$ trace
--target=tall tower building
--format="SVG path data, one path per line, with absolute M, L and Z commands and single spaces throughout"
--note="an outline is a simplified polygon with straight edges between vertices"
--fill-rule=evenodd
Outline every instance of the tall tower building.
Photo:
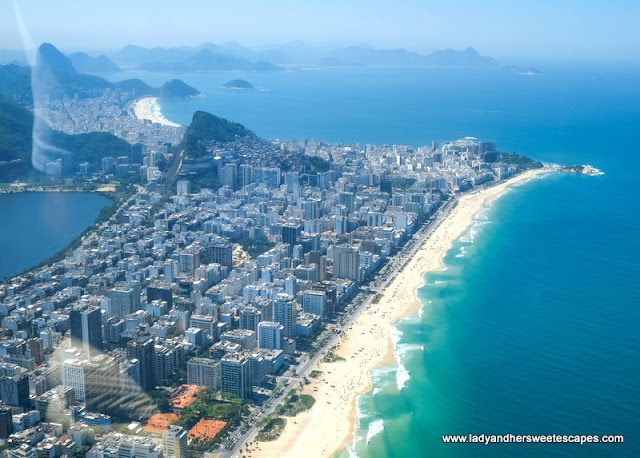
M 239 328 L 253 331 L 257 333 L 258 331 L 258 325 L 261 321 L 262 315 L 261 311 L 256 308 L 251 306 L 246 306 L 240 313 L 239 324 Z
M 221 242 L 215 244 L 211 246 L 211 262 L 220 264 L 221 266 L 225 266 L 232 270 L 233 266 L 233 251 L 232 244 L 228 242 Z
M 155 361 L 154 340 L 151 338 L 139 338 L 129 341 L 127 344 L 127 358 L 130 360 L 137 359 L 140 364 L 140 386 L 145 392 L 155 388 Z
M 242 399 L 246 399 L 251 397 L 253 384 L 251 376 L 251 362 L 249 357 L 243 353 L 229 353 L 221 359 L 221 390 L 225 393 L 230 393 Z
M 83 349 L 88 355 L 92 356 L 101 352 L 103 348 L 102 331 L 102 320 L 100 307 L 94 306 L 84 306 L 80 308 L 75 308 L 69 313 L 71 341 L 72 345 Z
M 170 425 L 163 433 L 163 437 L 162 441 L 163 447 L 163 451 L 165 458 L 186 458 L 188 455 L 188 450 L 187 431 L 181 427 L 176 425 Z
M 140 287 L 138 283 L 127 283 L 108 291 L 108 296 L 110 300 L 111 308 L 110 307 L 111 315 L 124 319 L 128 315 L 136 311 L 140 308 Z
M 358 251 L 355 248 L 347 246 L 336 246 L 333 250 L 333 276 L 336 278 L 341 278 L 358 281 L 359 259 Z
M 297 304 L 294 296 L 284 293 L 278 293 L 274 302 L 274 320 L 283 325 L 282 337 L 289 339 L 295 339 L 297 336 Z
M 258 332 L 259 348 L 281 350 L 281 345 L 282 331 L 283 327 L 281 323 L 270 321 L 263 321 L 258 324 Z

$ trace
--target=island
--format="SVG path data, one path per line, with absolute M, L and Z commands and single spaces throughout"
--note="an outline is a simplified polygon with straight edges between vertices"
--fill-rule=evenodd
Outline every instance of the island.
M 240 89 L 244 90 L 253 89 L 253 88 L 252 84 L 245 80 L 240 79 L 237 79 L 230 81 L 223 85 L 222 87 L 228 89 Z

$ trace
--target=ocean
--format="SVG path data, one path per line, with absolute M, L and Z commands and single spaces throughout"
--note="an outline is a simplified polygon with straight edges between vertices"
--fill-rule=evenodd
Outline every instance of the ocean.
M 110 200 L 96 193 L 52 192 L 33 192 L 29 193 L 0 194 L 0 214 L 1 218 L 0 231 L 0 280 L 7 278 L 35 265 L 68 246 L 84 229 L 92 224 L 98 216 L 101 209 L 111 204 Z
M 446 255 L 444 271 L 426 274 L 426 285 L 417 292 L 423 305 L 420 312 L 400 320 L 392 327 L 397 362 L 372 370 L 373 388 L 358 399 L 358 423 L 354 442 L 338 456 L 385 457 L 426 456 L 640 456 L 640 333 L 636 327 L 640 321 L 640 216 L 636 175 L 639 169 L 637 133 L 640 126 L 640 65 L 610 62 L 592 63 L 536 62 L 540 75 L 524 75 L 502 69 L 480 70 L 433 68 L 334 68 L 272 74 L 225 73 L 170 75 L 129 72 L 111 78 L 138 76 L 153 85 L 177 76 L 207 95 L 194 100 L 162 100 L 161 109 L 169 120 L 187 125 L 195 110 L 205 110 L 241 123 L 265 137 L 288 139 L 310 137 L 331 142 L 422 145 L 470 136 L 495 140 L 499 149 L 524 154 L 547 163 L 592 165 L 603 170 L 606 175 L 591 177 L 557 172 L 518 186 L 486 208 Z M 442 434 L 624 434 L 624 444 L 505 444 L 483 445 L 442 444 Z M 219 86 L 238 77 L 269 91 L 228 91 Z

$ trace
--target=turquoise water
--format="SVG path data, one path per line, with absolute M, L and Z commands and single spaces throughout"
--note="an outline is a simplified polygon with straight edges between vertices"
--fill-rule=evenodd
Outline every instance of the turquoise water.
M 101 209 L 111 204 L 108 199 L 96 193 L 40 192 L 28 193 L 0 194 L 0 279 L 11 276 L 37 264 L 63 249 L 96 219 Z
M 242 123 L 265 137 L 290 139 L 307 136 L 333 142 L 394 143 L 418 146 L 467 136 L 496 140 L 499 147 L 553 163 L 586 163 L 601 168 L 606 174 L 597 178 L 559 173 L 530 181 L 497 200 L 455 244 L 445 259 L 446 271 L 429 274 L 419 296 L 424 305 L 420 313 L 399 321 L 392 331 L 397 344 L 398 363 L 372 371 L 373 389 L 359 399 L 359 426 L 354 444 L 339 455 L 354 453 L 362 457 L 445 456 L 544 456 L 549 455 L 640 456 L 640 332 L 639 242 L 640 216 L 636 174 L 639 169 L 637 133 L 640 126 L 640 66 L 627 64 L 563 64 L 544 62 L 534 65 L 544 73 L 529 77 L 501 70 L 482 71 L 411 68 L 373 68 L 331 69 L 263 75 L 230 73 L 178 75 L 138 74 L 154 85 L 170 77 L 180 77 L 208 95 L 202 99 L 161 102 L 167 119 L 187 124 L 195 109 L 203 109 Z M 623 445 L 442 445 L 441 434 L 625 434 Z M 272 91 L 223 91 L 222 83 L 240 77 Z

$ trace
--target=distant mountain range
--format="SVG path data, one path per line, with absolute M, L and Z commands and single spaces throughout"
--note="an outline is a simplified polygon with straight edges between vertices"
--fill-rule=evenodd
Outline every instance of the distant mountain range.
M 103 69 L 114 68 L 112 62 L 104 56 L 95 58 L 90 57 L 83 53 L 75 53 L 67 57 L 51 44 L 43 43 L 38 49 L 36 56 L 36 64 L 33 68 L 20 66 L 12 64 L 0 65 L 0 94 L 10 99 L 27 106 L 33 106 L 33 92 L 40 95 L 45 95 L 51 99 L 60 99 L 65 96 L 73 98 L 76 94 L 81 98 L 87 98 L 99 96 L 107 89 L 119 89 L 127 92 L 134 93 L 135 97 L 151 96 L 170 97 L 186 97 L 198 95 L 200 91 L 179 80 L 172 80 L 160 88 L 154 88 L 138 79 L 130 79 L 113 83 L 99 76 L 80 73 L 76 68 L 73 61 L 80 62 L 81 68 L 95 69 L 99 67 Z
M 435 65 L 479 67 L 497 66 L 498 62 L 493 58 L 481 55 L 471 47 L 461 51 L 447 49 L 438 51 L 425 55 L 403 49 L 383 50 L 364 46 L 353 46 L 334 49 L 313 47 L 302 42 L 294 42 L 257 51 L 232 43 L 218 45 L 211 43 L 206 43 L 198 47 L 154 48 L 150 49 L 132 45 L 126 46 L 119 51 L 110 55 L 111 59 L 120 65 L 151 71 L 180 71 L 185 72 L 198 71 L 234 70 L 257 71 L 278 71 L 283 69 L 270 62 L 280 65 L 341 66 Z
M 124 66 L 148 71 L 171 72 L 228 71 L 235 71 L 239 70 L 248 71 L 271 72 L 282 71 L 283 69 L 265 61 L 252 62 L 242 57 L 220 53 L 215 45 L 208 44 L 198 47 L 162 48 L 158 47 L 149 49 L 132 45 L 125 46 L 117 53 L 111 55 L 112 59 Z
M 257 49 L 251 49 L 233 42 L 220 44 L 206 43 L 199 46 L 161 47 L 147 48 L 130 44 L 116 51 L 92 55 L 82 52 L 71 53 L 68 57 L 75 68 L 82 73 L 102 73 L 117 72 L 124 69 L 134 69 L 155 72 L 182 72 L 237 71 L 274 72 L 282 71 L 283 67 L 328 66 L 439 66 L 481 68 L 486 67 L 501 67 L 500 63 L 494 58 L 482 55 L 470 47 L 463 50 L 444 49 L 425 54 L 399 49 L 378 49 L 364 45 L 341 47 L 315 46 L 299 41 Z M 20 52 L 0 50 L 0 63 L 19 63 L 25 57 Z M 517 68 L 506 66 L 508 70 L 524 72 Z M 525 71 L 532 74 L 536 71 Z

